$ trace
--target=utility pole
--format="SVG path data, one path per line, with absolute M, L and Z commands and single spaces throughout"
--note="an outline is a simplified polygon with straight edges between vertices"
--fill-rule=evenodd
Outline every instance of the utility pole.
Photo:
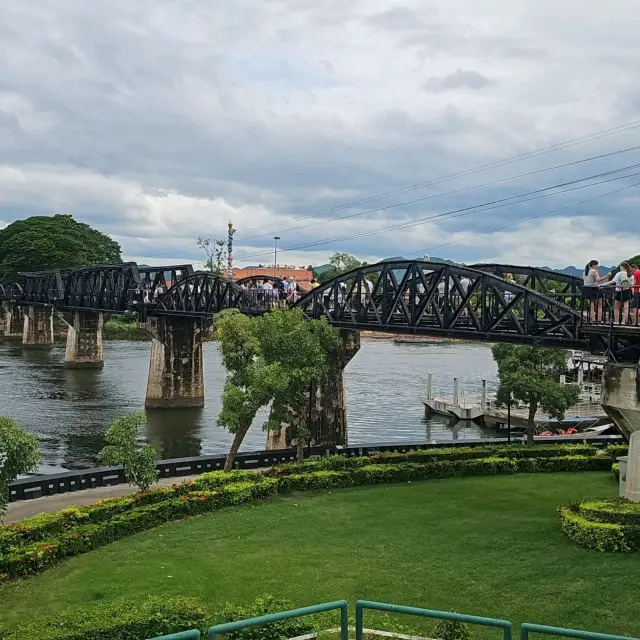
M 274 236 L 274 272 L 273 274 L 275 278 L 277 275 L 276 268 L 277 270 L 277 242 L 282 238 L 278 236 Z

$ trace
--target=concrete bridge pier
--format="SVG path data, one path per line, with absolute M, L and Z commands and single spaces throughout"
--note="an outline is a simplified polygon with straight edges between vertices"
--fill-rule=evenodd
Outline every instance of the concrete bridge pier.
M 604 409 L 626 439 L 630 439 L 632 433 L 640 430 L 640 363 L 615 363 L 611 362 L 604 365 L 602 391 L 600 402 Z
M 44 307 L 28 306 L 24 313 L 24 317 L 22 339 L 22 346 L 26 349 L 47 349 L 53 347 L 54 343 L 53 312 L 52 307 Z
M 341 328 L 343 345 L 334 355 L 330 364 L 330 372 L 326 377 L 312 384 L 306 405 L 294 413 L 293 424 L 283 426 L 280 430 L 267 432 L 266 450 L 286 449 L 292 446 L 292 433 L 295 433 L 295 422 L 299 420 L 310 423 L 311 436 L 310 443 L 315 446 L 346 446 L 348 442 L 347 395 L 343 372 L 345 368 L 360 349 L 360 331 Z
M 204 387 L 202 339 L 208 326 L 208 320 L 174 316 L 152 318 L 142 327 L 152 336 L 152 343 L 145 405 L 146 409 L 167 408 L 204 408 Z
M 103 333 L 104 315 L 100 312 L 84 312 L 76 311 L 72 313 L 71 323 L 67 323 L 68 329 L 64 367 L 69 368 L 76 368 L 101 369 L 104 365 Z
M 22 339 L 24 327 L 24 315 L 21 307 L 14 302 L 7 302 L 1 310 L 4 321 L 4 338 L 7 340 L 13 340 L 17 341 Z

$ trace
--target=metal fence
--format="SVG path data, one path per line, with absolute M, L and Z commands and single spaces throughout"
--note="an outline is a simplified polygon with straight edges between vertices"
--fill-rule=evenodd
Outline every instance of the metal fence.
M 355 640 L 362 640 L 364 631 L 364 610 L 370 610 L 430 618 L 435 619 L 446 620 L 487 627 L 498 628 L 502 630 L 503 634 L 503 640 L 511 640 L 512 636 L 512 623 L 508 621 L 469 615 L 425 609 L 413 607 L 376 602 L 360 600 L 356 602 L 355 617 Z
M 372 631 L 364 628 L 364 611 L 368 610 L 403 615 L 407 615 L 438 620 L 448 620 L 477 626 L 497 629 L 502 632 L 503 640 L 512 640 L 513 623 L 506 620 L 385 603 L 358 600 L 355 607 L 355 640 L 363 640 L 364 634 Z M 334 631 L 339 632 L 340 640 L 349 640 L 349 610 L 347 601 L 343 600 L 316 605 L 213 626 L 208 631 L 208 640 L 223 640 L 223 635 L 252 627 L 256 627 L 291 619 L 336 610 L 340 610 L 340 628 Z M 520 640 L 528 640 L 531 633 L 583 640 L 640 640 L 640 638 L 607 634 L 557 627 L 546 626 L 528 623 L 523 623 L 520 628 Z M 197 629 L 160 637 L 153 640 L 200 640 L 200 633 Z M 395 636 L 384 631 L 386 637 Z
M 52 474 L 32 476 L 17 480 L 10 485 L 10 502 L 37 498 L 98 487 L 111 486 L 126 483 L 122 467 L 100 467 L 89 469 Z M 351 457 L 367 456 L 385 452 L 396 452 L 403 453 L 414 450 L 433 448 L 482 446 L 504 444 L 509 441 L 505 438 L 475 439 L 454 441 L 372 444 L 348 447 L 325 446 L 305 448 L 305 457 L 314 459 L 332 455 Z M 223 469 L 226 455 L 213 455 L 181 458 L 157 461 L 156 468 L 161 478 L 174 477 L 178 478 Z M 238 454 L 235 465 L 237 469 L 266 469 L 279 464 L 295 461 L 297 453 L 291 449 L 282 450 L 245 452 Z M 623 438 L 619 435 L 606 435 L 590 436 L 583 434 L 558 438 L 535 438 L 536 443 L 545 444 L 591 444 L 595 446 L 604 446 L 621 443 Z M 525 442 L 525 438 L 511 438 L 512 443 Z
M 599 287 L 587 287 L 583 290 L 582 299 L 582 306 L 583 324 L 588 325 L 635 328 L 640 330 L 640 292 L 636 292 L 634 287 L 622 289 L 612 286 L 603 286 Z

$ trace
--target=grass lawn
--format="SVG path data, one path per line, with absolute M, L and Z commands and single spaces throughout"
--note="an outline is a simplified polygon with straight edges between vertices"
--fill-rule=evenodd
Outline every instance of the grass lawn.
M 339 490 L 328 493 L 302 494 L 220 512 L 161 527 L 112 544 L 87 555 L 76 557 L 41 575 L 0 586 L 0 615 L 6 628 L 30 618 L 35 611 L 44 616 L 68 606 L 144 598 L 146 594 L 193 595 L 210 604 L 229 602 L 242 604 L 265 592 L 288 598 L 300 606 L 341 598 L 352 602 L 360 598 L 523 621 L 580 628 L 616 634 L 640 636 L 640 555 L 605 554 L 578 547 L 561 533 L 555 507 L 586 497 L 613 497 L 617 485 L 608 473 L 574 473 L 465 478 Z

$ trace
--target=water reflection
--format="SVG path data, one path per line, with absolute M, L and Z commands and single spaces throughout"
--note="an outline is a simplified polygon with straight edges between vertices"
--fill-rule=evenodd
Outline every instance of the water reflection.
M 0 415 L 8 415 L 40 438 L 45 462 L 43 472 L 94 466 L 103 443 L 103 433 L 114 418 L 124 413 L 143 410 L 150 344 L 137 342 L 108 342 L 105 346 L 105 368 L 101 370 L 64 369 L 64 346 L 60 345 L 49 351 L 23 351 L 20 344 L 0 341 Z M 425 417 L 422 401 L 428 372 L 433 374 L 435 390 L 442 393 L 451 392 L 453 376 L 460 377 L 460 388 L 472 391 L 479 387 L 482 377 L 492 383 L 495 379 L 495 367 L 488 347 L 471 344 L 437 344 L 427 345 L 395 344 L 391 341 L 363 340 L 362 348 L 346 369 L 350 444 L 466 439 L 492 436 L 493 432 L 473 423 L 454 423 L 442 416 Z M 216 426 L 224 375 L 215 345 L 208 342 L 205 346 L 205 408 L 149 412 L 145 436 L 163 458 L 224 453 L 231 442 L 232 435 Z M 261 427 L 267 415 L 263 412 L 256 419 L 245 440 L 243 450 L 264 449 L 265 437 Z

